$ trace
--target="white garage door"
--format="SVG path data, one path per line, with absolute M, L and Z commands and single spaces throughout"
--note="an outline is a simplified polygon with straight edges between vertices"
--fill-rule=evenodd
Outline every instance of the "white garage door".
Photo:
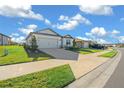
M 84 43 L 84 48 L 89 48 L 89 43 L 87 42 Z
M 58 48 L 58 40 L 57 39 L 53 39 L 44 38 L 40 39 L 38 41 L 38 48 Z

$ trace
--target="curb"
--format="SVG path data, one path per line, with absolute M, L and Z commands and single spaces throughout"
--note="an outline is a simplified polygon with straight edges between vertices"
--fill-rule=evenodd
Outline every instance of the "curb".
M 110 59 L 109 59 L 105 62 L 96 67 L 90 71 L 86 73 L 80 77 L 75 80 L 77 80 L 88 74 L 101 66 L 107 63 L 108 62 L 115 60 L 117 57 L 118 59 L 119 54 L 120 54 L 122 53 L 118 50 L 117 49 L 118 52 L 116 56 Z
M 111 66 L 112 63 L 116 60 L 120 61 L 120 58 L 119 60 L 117 59 L 121 57 L 118 56 L 121 56 L 121 52 L 118 50 L 117 49 L 118 53 L 115 57 L 111 58 L 113 59 L 108 59 L 107 61 L 93 69 L 80 77 L 81 78 L 75 79 L 77 80 L 65 87 L 67 88 L 76 87 L 80 87 L 78 88 L 82 87 L 86 87 L 90 86 L 91 83 L 96 79 L 103 73 L 105 72 L 103 71 L 106 71 L 109 66 Z

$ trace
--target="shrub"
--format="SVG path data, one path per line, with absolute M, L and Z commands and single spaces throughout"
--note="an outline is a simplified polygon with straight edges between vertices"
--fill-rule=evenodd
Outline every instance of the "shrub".
M 99 49 L 103 49 L 107 48 L 103 45 L 98 44 L 97 44 L 90 45 L 90 48 Z
M 36 37 L 34 36 L 32 36 L 31 40 L 30 44 L 31 42 L 31 47 L 30 45 L 31 50 L 35 51 L 36 49 L 37 51 L 38 46 L 36 41 Z

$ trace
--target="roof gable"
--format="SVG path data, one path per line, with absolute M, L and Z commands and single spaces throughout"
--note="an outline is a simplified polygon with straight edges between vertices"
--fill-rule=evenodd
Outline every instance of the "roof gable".
M 74 38 L 70 35 L 64 35 L 66 36 L 62 36 L 65 38 Z
M 50 29 L 45 29 L 43 30 L 37 31 L 38 33 L 45 34 L 54 35 L 61 36 L 59 34 Z

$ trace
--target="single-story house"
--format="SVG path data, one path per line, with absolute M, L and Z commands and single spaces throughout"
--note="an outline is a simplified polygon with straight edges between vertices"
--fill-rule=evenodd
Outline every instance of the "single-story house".
M 11 42 L 11 38 L 8 36 L 1 33 L 0 34 L 0 45 L 9 45 Z
M 33 35 L 34 36 L 36 37 L 36 41 L 38 46 L 38 48 L 61 48 L 72 47 L 73 45 L 73 40 L 74 40 L 72 36 L 71 35 L 67 35 L 63 36 L 60 35 L 56 32 L 51 29 L 47 28 L 47 29 L 40 30 L 35 32 L 31 32 L 26 39 L 26 44 L 30 46 L 31 44 L 31 40 Z
M 85 40 L 79 39 L 76 38 L 75 41 L 76 46 L 79 48 L 89 48 L 91 44 L 92 46 L 93 42 L 89 40 Z
M 83 47 L 83 40 L 79 39 L 76 39 L 74 40 L 76 47 L 81 48 Z

